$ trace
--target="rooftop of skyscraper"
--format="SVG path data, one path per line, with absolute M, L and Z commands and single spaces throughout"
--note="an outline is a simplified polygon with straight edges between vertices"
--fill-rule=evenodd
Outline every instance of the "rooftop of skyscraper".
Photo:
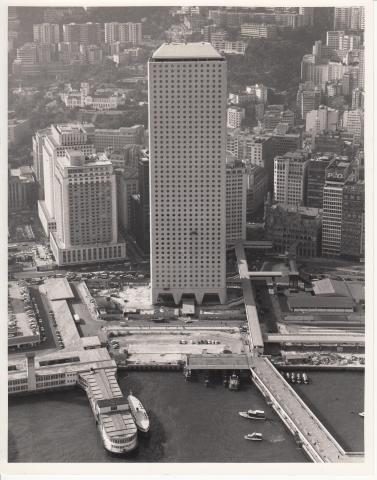
M 215 59 L 219 60 L 223 58 L 217 50 L 209 43 L 204 42 L 186 43 L 174 43 L 164 43 L 156 50 L 152 56 L 152 60 L 163 60 L 186 59 Z

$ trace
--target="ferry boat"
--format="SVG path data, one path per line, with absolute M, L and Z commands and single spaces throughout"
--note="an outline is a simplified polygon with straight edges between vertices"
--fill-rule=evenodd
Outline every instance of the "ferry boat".
M 230 376 L 229 383 L 229 390 L 233 390 L 234 391 L 239 389 L 240 385 L 239 376 L 234 373 Z
M 244 418 L 259 420 L 266 420 L 266 416 L 264 411 L 262 410 L 249 410 L 246 412 L 239 412 L 239 415 L 243 417 Z
M 301 384 L 301 375 L 298 371 L 296 378 L 296 382 L 299 384 Z
M 293 371 L 291 374 L 291 382 L 294 383 L 296 382 L 296 375 Z
M 111 453 L 120 455 L 133 451 L 137 446 L 137 429 L 129 406 L 124 397 L 100 400 L 93 405 L 96 419 L 96 423 L 101 435 L 105 449 Z M 111 408 L 117 408 L 113 412 Z
M 144 433 L 148 433 L 150 426 L 150 421 L 145 409 L 139 399 L 132 395 L 132 392 L 127 398 L 130 408 L 131 413 L 134 419 L 137 429 Z
M 365 412 L 361 412 L 360 411 L 359 416 L 364 418 L 365 416 Z
M 309 383 L 309 379 L 307 374 L 305 373 L 303 373 L 302 378 L 303 378 L 303 382 L 304 384 L 308 384 Z
M 257 432 L 253 432 L 253 433 L 245 435 L 244 437 L 246 440 L 255 441 L 262 441 L 263 437 L 261 433 Z

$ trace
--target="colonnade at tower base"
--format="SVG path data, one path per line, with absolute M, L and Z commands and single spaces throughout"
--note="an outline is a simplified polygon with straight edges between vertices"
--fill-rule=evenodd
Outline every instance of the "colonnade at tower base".
M 225 287 L 221 289 L 194 289 L 190 291 L 179 289 L 159 290 L 161 289 L 151 289 L 151 300 L 153 304 L 164 303 L 163 299 L 169 297 L 173 299 L 175 305 L 179 305 L 184 298 L 195 298 L 196 304 L 201 306 L 205 297 L 210 295 L 212 297 L 217 296 L 219 304 L 225 304 L 227 299 L 226 291 L 226 287 Z

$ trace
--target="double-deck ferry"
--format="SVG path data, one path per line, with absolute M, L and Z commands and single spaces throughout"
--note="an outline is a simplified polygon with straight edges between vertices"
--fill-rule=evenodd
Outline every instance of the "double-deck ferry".
M 94 409 L 97 425 L 102 437 L 104 446 L 106 450 L 112 453 L 119 454 L 127 453 L 133 450 L 137 447 L 137 429 L 126 398 L 124 397 L 118 397 L 109 399 L 97 400 L 94 405 Z

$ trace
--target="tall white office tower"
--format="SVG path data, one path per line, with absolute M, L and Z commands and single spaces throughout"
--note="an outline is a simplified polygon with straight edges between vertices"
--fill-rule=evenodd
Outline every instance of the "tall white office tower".
M 175 303 L 179 304 L 183 296 L 195 297 L 198 304 L 202 303 L 205 294 L 216 294 L 223 304 L 226 299 L 226 169 L 226 113 L 227 75 L 225 59 L 208 43 L 164 44 L 153 54 L 148 63 L 150 163 L 151 275 L 153 304 L 157 302 L 159 295 L 169 294 L 173 296 Z

